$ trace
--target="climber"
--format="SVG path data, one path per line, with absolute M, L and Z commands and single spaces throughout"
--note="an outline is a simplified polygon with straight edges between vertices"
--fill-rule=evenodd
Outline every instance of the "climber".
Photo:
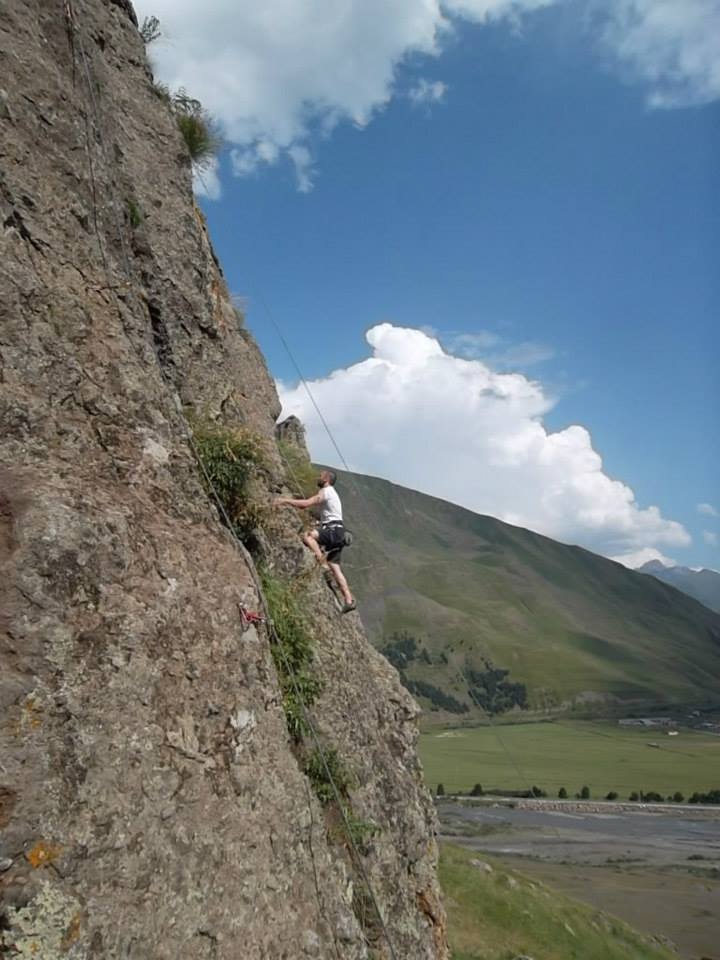
M 317 527 L 304 533 L 302 537 L 303 541 L 337 584 L 344 599 L 344 604 L 341 610 L 343 614 L 356 609 L 356 603 L 340 566 L 340 559 L 346 538 L 343 522 L 341 501 L 335 488 L 336 474 L 329 470 L 322 470 L 317 478 L 318 493 L 306 499 L 278 498 L 273 503 L 277 506 L 291 506 L 302 510 L 317 507 L 320 513 L 319 523 Z

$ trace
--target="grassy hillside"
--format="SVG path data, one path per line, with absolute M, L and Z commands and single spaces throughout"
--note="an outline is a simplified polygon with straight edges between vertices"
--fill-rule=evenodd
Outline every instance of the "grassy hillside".
M 577 547 L 563 545 L 547 538 L 378 479 L 340 474 L 338 481 L 348 523 L 357 539 L 345 555 L 348 574 L 361 602 L 361 615 L 376 646 L 386 649 L 425 709 L 428 720 L 474 722 L 484 715 L 477 702 L 500 711 L 520 695 L 513 683 L 526 685 L 528 707 L 537 710 L 574 710 L 585 714 L 652 710 L 670 704 L 717 705 L 720 700 L 720 616 L 672 587 Z M 510 672 L 503 679 L 488 671 L 488 663 Z
M 452 845 L 443 843 L 440 864 L 440 879 L 448 912 L 449 936 L 453 960 L 510 960 L 521 955 L 540 960 L 669 960 L 677 955 L 643 937 L 623 922 L 572 900 L 519 873 L 500 867 L 483 854 L 481 864 L 488 864 L 485 868 L 472 865 L 477 855 Z

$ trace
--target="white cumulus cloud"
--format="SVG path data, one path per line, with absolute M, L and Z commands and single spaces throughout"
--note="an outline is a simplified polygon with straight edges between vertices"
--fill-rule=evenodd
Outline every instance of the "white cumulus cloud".
M 577 424 L 556 432 L 547 431 L 542 418 L 554 405 L 540 384 L 519 373 L 498 373 L 482 362 L 453 356 L 429 333 L 384 323 L 369 329 L 367 336 L 373 356 L 310 383 L 310 389 L 352 469 L 382 477 L 567 542 L 578 542 L 594 550 L 614 556 L 647 547 L 687 545 L 691 539 L 681 524 L 663 517 L 656 506 L 641 508 L 629 486 L 608 476 L 587 430 Z M 302 385 L 279 385 L 284 417 L 294 413 L 306 424 L 312 456 L 320 462 L 337 463 L 337 456 Z
M 294 166 L 301 191 L 313 188 L 313 145 L 344 119 L 362 127 L 396 95 L 396 69 L 413 55 L 439 56 L 447 38 L 466 21 L 483 22 L 503 18 L 517 26 L 524 16 L 545 7 L 579 4 L 591 10 L 589 43 L 596 41 L 649 85 L 651 103 L 663 107 L 705 102 L 720 96 L 720 0 L 556 0 L 349 0 L 332 4 L 318 0 L 204 0 L 136 0 L 139 16 L 158 16 L 163 36 L 151 46 L 151 56 L 161 78 L 174 88 L 183 86 L 218 118 L 232 150 L 232 170 L 237 175 L 248 175 L 285 158 Z M 438 102 L 446 96 L 445 84 L 418 76 L 406 95 L 416 103 Z M 218 195 L 219 185 L 205 194 Z

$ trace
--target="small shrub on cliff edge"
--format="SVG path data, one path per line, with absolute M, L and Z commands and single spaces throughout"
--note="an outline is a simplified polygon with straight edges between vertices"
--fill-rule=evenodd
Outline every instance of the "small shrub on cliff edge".
M 223 140 L 216 120 L 203 106 L 200 101 L 189 96 L 183 88 L 173 92 L 168 85 L 160 81 L 153 81 L 152 88 L 155 93 L 170 109 L 187 148 L 193 170 L 197 174 L 201 175 L 209 169 L 223 145 Z
M 159 19 L 155 16 L 146 16 L 139 30 L 142 39 L 145 45 L 151 44 L 162 36 Z
M 172 106 L 172 94 L 168 85 L 160 81 L 154 81 L 152 87 L 157 96 L 167 105 L 170 107 Z
M 178 127 L 187 147 L 193 167 L 198 173 L 207 170 L 222 146 L 222 140 L 215 120 L 197 99 L 191 97 L 182 88 L 171 96 L 171 107 Z
M 355 847 L 362 855 L 367 855 L 369 841 L 381 832 L 380 827 L 355 815 L 348 793 L 355 785 L 352 777 L 339 755 L 336 748 L 331 747 L 321 751 L 315 748 L 305 761 L 304 770 L 316 795 L 324 807 L 332 807 L 340 814 L 329 834 L 344 843 L 349 849 Z M 339 796 L 339 810 L 338 797 L 333 789 L 333 782 Z

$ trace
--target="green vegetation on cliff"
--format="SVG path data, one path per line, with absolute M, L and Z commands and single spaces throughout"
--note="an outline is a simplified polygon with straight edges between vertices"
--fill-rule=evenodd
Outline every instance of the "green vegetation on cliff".
M 201 461 L 203 481 L 208 493 L 214 501 L 218 498 L 227 517 L 237 535 L 244 541 L 250 537 L 256 527 L 262 524 L 266 514 L 266 509 L 263 504 L 263 484 L 258 482 L 268 474 L 268 456 L 264 442 L 260 436 L 247 430 L 226 428 L 213 424 L 193 422 L 193 438 L 196 452 Z

